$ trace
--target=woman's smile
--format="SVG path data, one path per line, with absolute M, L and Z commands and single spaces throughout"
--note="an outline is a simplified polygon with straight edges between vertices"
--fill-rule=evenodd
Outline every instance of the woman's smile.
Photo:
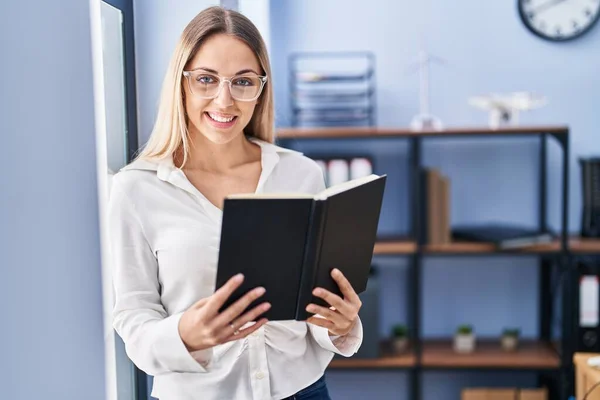
M 220 129 L 228 129 L 232 127 L 236 124 L 237 120 L 237 116 L 233 115 L 214 112 L 208 111 L 210 112 L 204 112 L 204 116 L 207 121 L 214 127 Z

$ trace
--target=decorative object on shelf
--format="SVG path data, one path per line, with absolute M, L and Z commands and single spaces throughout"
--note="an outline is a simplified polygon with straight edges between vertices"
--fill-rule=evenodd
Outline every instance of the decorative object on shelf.
M 478 108 L 489 111 L 489 118 L 488 123 L 490 128 L 497 129 L 502 126 L 517 126 L 519 123 L 519 112 L 539 108 L 547 104 L 547 98 L 528 92 L 517 92 L 502 95 L 494 93 L 482 96 L 474 96 L 468 99 L 469 104 Z
M 417 29 L 418 46 L 419 50 L 416 61 L 410 66 L 410 70 L 419 72 L 419 113 L 413 117 L 410 123 L 410 128 L 415 131 L 431 130 L 440 131 L 444 129 L 441 119 L 431 113 L 430 100 L 430 90 L 431 88 L 429 76 L 431 63 L 445 64 L 447 62 L 439 57 L 432 54 L 428 51 L 427 37 L 430 30 L 430 25 L 436 23 L 430 19 L 432 14 L 430 0 L 422 0 L 417 3 L 419 9 L 416 14 L 418 28 Z
M 290 71 L 291 109 L 291 125 L 295 127 L 367 126 L 375 126 L 375 55 L 370 52 L 302 52 L 291 54 L 289 59 Z
M 399 354 L 404 353 L 408 346 L 408 329 L 406 325 L 402 324 L 396 324 L 392 327 L 391 334 L 391 342 L 394 353 Z
M 509 351 L 514 351 L 518 347 L 520 330 L 517 328 L 504 328 L 501 338 L 501 345 L 504 350 Z
M 520 18 L 527 29 L 537 36 L 546 40 L 557 42 L 562 42 L 578 38 L 592 29 L 597 23 L 600 18 L 600 2 L 594 0 L 590 1 L 556 0 L 518 0 L 518 9 Z
M 434 61 L 442 64 L 446 62 L 438 57 L 429 54 L 422 49 L 419 53 L 418 58 L 415 64 L 419 72 L 419 113 L 412 118 L 410 125 L 411 129 L 418 131 L 425 130 L 443 130 L 443 124 L 441 120 L 431 113 L 429 96 L 430 88 L 429 73 L 430 63 Z
M 581 167 L 582 191 L 583 205 L 581 227 L 581 236 L 599 238 L 600 236 L 600 157 L 594 157 L 592 158 L 580 158 L 579 163 Z
M 454 339 L 453 347 L 455 352 L 462 353 L 472 353 L 475 349 L 476 343 L 476 339 L 474 331 L 472 325 L 463 324 L 459 326 L 455 334 Z

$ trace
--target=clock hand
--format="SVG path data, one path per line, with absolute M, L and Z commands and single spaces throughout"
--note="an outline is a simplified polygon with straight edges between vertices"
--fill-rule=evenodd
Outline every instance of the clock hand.
M 555 6 L 556 5 L 565 1 L 567 0 L 550 0 L 537 7 L 537 8 L 533 10 L 534 15 L 535 15 Z

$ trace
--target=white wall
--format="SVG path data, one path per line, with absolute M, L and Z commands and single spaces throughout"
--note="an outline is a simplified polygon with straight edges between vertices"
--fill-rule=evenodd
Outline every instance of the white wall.
M 151 132 L 156 114 L 162 81 L 171 56 L 180 35 L 185 27 L 199 12 L 208 7 L 221 4 L 218 0 L 177 0 L 177 8 L 171 1 L 163 0 L 134 0 L 134 9 L 136 48 L 136 67 L 138 98 L 138 120 L 140 144 L 145 144 Z M 269 28 L 269 0 L 240 0 L 238 4 L 239 10 L 251 19 L 257 26 L 269 46 L 270 39 Z
M 270 0 L 238 0 L 238 10 L 252 21 L 260 32 L 266 44 L 267 48 L 270 54 L 271 33 L 270 30 Z
M 138 124 L 140 144 L 145 144 L 152 130 L 158 106 L 160 91 L 166 69 L 180 35 L 185 27 L 199 12 L 208 7 L 219 4 L 219 0 L 177 0 L 176 8 L 170 0 L 134 0 L 135 39 L 138 116 Z
M 3 57 L 0 66 L 0 129 L 3 149 L 0 166 L 3 175 L 0 187 L 0 247 L 2 274 L 0 301 L 3 307 L 0 335 L 1 348 L 0 367 L 2 398 L 14 400 L 97 400 L 104 399 L 104 351 L 102 317 L 101 270 L 98 217 L 92 64 L 90 41 L 90 9 L 88 1 L 68 0 L 57 2 L 23 0 L 0 3 L 0 52 Z

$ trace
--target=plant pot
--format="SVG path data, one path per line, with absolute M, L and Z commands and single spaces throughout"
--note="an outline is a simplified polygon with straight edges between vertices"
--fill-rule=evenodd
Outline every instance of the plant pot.
M 518 346 L 518 341 L 519 343 L 518 337 L 513 336 L 503 335 L 501 338 L 501 344 L 502 348 L 506 351 L 515 351 Z
M 454 350 L 459 353 L 469 353 L 475 351 L 475 338 L 474 334 L 456 334 L 454 338 Z
M 407 348 L 408 344 L 408 339 L 405 337 L 401 338 L 393 338 L 392 341 L 392 345 L 394 353 L 398 353 L 397 354 L 405 352 Z

